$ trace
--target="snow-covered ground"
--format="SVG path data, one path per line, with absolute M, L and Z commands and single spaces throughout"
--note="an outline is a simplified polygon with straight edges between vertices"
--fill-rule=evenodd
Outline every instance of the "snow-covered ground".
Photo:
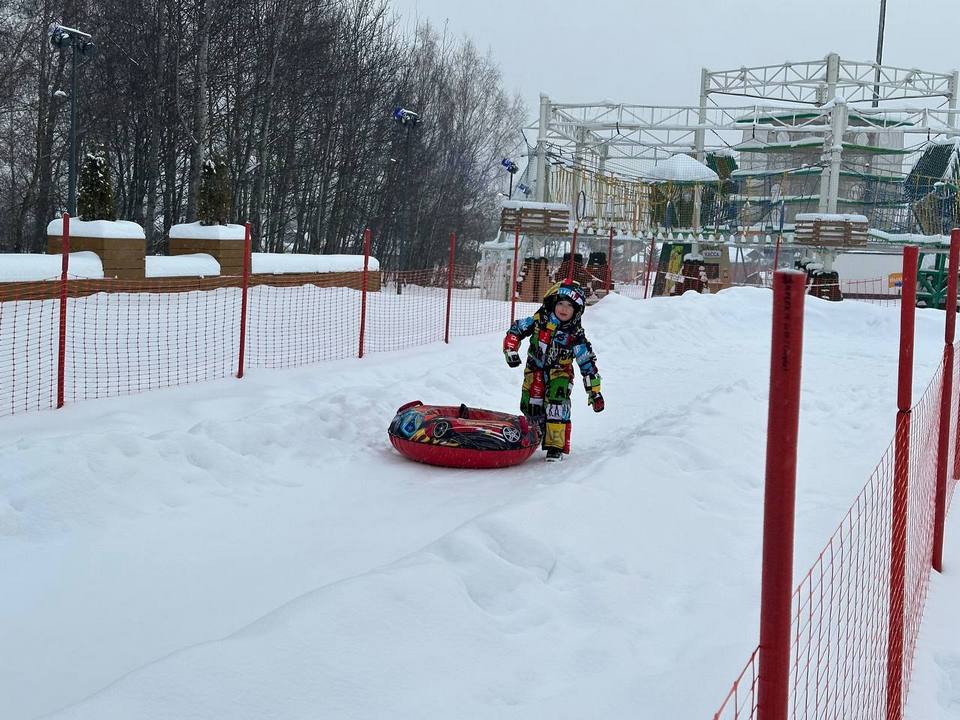
M 69 405 L 64 410 L 0 417 L 0 566 L 6 581 L 0 597 L 0 687 L 4 718 L 110 719 L 147 718 L 710 718 L 757 641 L 760 539 L 770 330 L 768 290 L 746 289 L 637 302 L 613 295 L 587 311 L 584 324 L 598 354 L 608 410 L 595 416 L 576 387 L 572 456 L 558 467 L 536 460 L 507 471 L 456 471 L 414 465 L 394 453 L 384 432 L 396 408 L 411 399 L 509 409 L 517 405 L 520 374 L 503 364 L 499 333 L 288 370 L 252 369 L 246 377 Z M 856 303 L 831 304 L 808 297 L 800 438 L 796 567 L 809 567 L 892 438 L 899 310 Z M 931 633 L 925 625 L 909 709 L 924 708 L 909 720 L 956 718 L 960 681 L 956 612 L 957 578 L 934 579 L 928 619 L 944 624 Z M 940 361 L 943 312 L 918 310 L 915 391 L 918 397 Z M 960 572 L 957 512 L 949 520 L 948 567 Z

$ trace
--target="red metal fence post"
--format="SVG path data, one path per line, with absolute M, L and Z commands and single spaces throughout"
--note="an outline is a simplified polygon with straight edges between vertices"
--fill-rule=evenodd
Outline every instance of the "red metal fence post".
M 237 378 L 242 378 L 244 374 L 247 312 L 249 280 L 251 260 L 251 226 L 249 221 L 245 225 L 244 253 L 242 283 L 241 309 L 238 366 Z
M 651 235 L 650 252 L 650 256 L 649 260 L 646 264 L 644 275 L 643 294 L 643 298 L 647 300 L 650 273 L 652 268 L 656 242 L 655 237 Z
M 70 216 L 67 212 L 62 215 L 62 260 L 60 290 L 59 320 L 58 357 L 57 386 L 57 409 L 62 408 L 64 404 L 65 372 L 67 304 L 67 291 L 69 260 Z
M 447 300 L 446 310 L 445 331 L 444 342 L 449 344 L 450 332 L 450 325 L 452 301 L 452 295 L 454 276 L 455 248 L 456 233 L 451 233 L 450 238 L 450 249 L 449 254 Z
M 511 310 L 510 323 L 513 324 L 515 320 L 515 312 L 517 289 L 518 265 L 519 240 L 520 236 L 520 224 L 518 223 L 515 230 L 515 241 L 513 267 L 510 286 L 511 298 Z
M 576 250 L 578 228 L 574 226 L 570 251 L 568 271 L 566 279 L 568 283 L 573 280 L 575 276 L 574 269 L 574 265 Z
M 774 273 L 772 337 L 765 480 L 758 697 L 758 720 L 786 720 L 788 711 L 791 626 L 797 438 L 798 434 L 805 283 L 805 275 L 799 271 L 781 270 Z
M 606 292 L 608 295 L 611 291 L 612 283 L 612 271 L 613 249 L 614 229 L 611 225 L 609 233 L 607 261 L 606 288 Z
M 888 630 L 886 698 L 886 720 L 902 720 L 903 653 L 905 614 L 904 595 L 909 476 L 910 416 L 912 404 L 912 385 L 918 253 L 918 246 L 904 246 L 903 257 L 900 344 L 897 401 L 898 408 L 895 437 L 892 512 Z
M 939 427 L 935 505 L 934 510 L 934 528 L 932 554 L 932 568 L 942 573 L 942 561 L 946 503 L 948 461 L 950 437 L 952 388 L 954 357 L 954 346 L 957 309 L 958 261 L 960 257 L 960 231 L 954 230 L 951 234 L 948 269 L 948 286 L 944 304 L 946 317 L 945 324 L 943 367 Z
M 960 421 L 958 421 L 954 441 L 954 462 L 952 470 L 952 478 L 956 479 L 960 478 Z M 951 233 L 951 251 L 954 244 L 960 236 L 960 229 L 954 228 Z M 958 408 L 958 415 L 960 415 L 960 408 Z
M 367 301 L 368 283 L 369 261 L 371 246 L 371 230 L 367 227 L 364 232 L 364 261 L 362 278 L 361 311 L 360 317 L 358 358 L 362 359 L 364 355 L 365 343 L 365 332 Z

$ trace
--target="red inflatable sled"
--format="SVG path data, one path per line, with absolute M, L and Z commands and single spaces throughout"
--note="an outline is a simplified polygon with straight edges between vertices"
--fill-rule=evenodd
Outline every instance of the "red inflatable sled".
M 540 445 L 540 432 L 538 427 L 530 425 L 525 417 L 476 408 L 426 405 L 419 401 L 414 401 L 399 408 L 388 430 L 391 443 L 402 454 L 412 460 L 432 465 L 460 468 L 497 468 L 515 465 L 527 460 Z

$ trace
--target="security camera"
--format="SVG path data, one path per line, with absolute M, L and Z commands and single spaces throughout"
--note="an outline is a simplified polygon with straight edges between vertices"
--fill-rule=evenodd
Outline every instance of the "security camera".
M 411 127 L 416 126 L 420 120 L 419 114 L 415 112 L 398 106 L 393 112 L 392 116 L 395 122 L 402 126 Z

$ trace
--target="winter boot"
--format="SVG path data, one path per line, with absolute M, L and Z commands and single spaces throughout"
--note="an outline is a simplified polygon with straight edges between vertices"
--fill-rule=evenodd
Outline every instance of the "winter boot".
M 563 454 L 561 450 L 552 448 L 547 450 L 546 458 L 546 462 L 561 462 L 563 459 Z

